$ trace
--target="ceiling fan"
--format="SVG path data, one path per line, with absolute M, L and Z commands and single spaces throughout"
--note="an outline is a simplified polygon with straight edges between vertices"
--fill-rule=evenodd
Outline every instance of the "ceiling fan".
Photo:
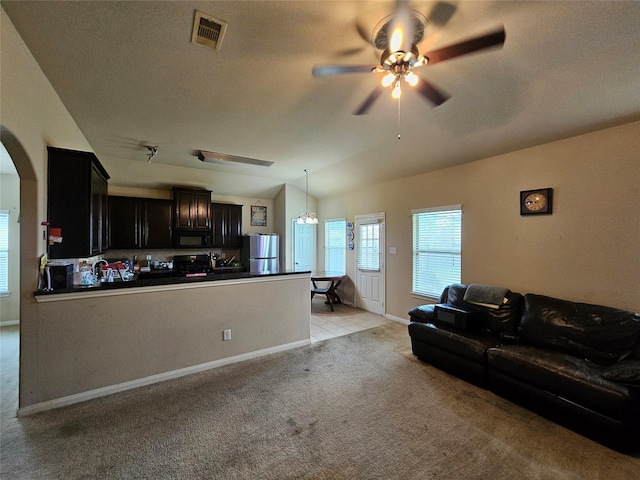
M 352 73 L 384 73 L 380 83 L 354 112 L 355 116 L 365 114 L 386 88 L 391 88 L 393 99 L 399 99 L 402 92 L 402 85 L 406 84 L 417 89 L 420 94 L 437 107 L 450 97 L 413 71 L 417 68 L 434 64 L 485 49 L 503 46 L 505 39 L 505 32 L 504 28 L 423 54 L 419 53 L 417 45 L 423 38 L 427 19 L 418 12 L 410 9 L 407 1 L 397 0 L 394 12 L 378 23 L 373 33 L 373 45 L 382 52 L 379 65 L 318 65 L 313 67 L 312 72 L 315 77 L 321 77 Z

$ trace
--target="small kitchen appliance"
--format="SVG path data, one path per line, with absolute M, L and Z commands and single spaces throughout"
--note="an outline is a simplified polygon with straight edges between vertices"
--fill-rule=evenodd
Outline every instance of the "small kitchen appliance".
M 177 255 L 173 257 L 173 271 L 179 275 L 192 276 L 205 276 L 209 273 L 212 273 L 212 269 L 210 265 L 210 259 L 208 254 L 197 254 L 195 255 Z
M 73 288 L 74 279 L 73 264 L 65 262 L 49 262 L 46 267 L 48 270 L 48 275 L 47 280 L 48 284 L 48 288 L 53 290 Z

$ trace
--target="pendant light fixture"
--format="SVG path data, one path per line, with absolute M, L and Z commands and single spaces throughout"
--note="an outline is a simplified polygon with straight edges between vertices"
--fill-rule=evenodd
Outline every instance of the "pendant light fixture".
M 299 216 L 297 220 L 297 224 L 319 224 L 318 219 L 315 213 L 309 213 L 308 198 L 309 200 L 308 187 L 309 170 L 305 168 L 306 178 L 306 211 Z

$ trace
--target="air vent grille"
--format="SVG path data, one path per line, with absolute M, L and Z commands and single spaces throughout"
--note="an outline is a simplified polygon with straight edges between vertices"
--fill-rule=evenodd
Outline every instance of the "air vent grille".
M 211 16 L 195 10 L 194 23 L 192 33 L 192 43 L 198 44 L 219 52 L 224 35 L 226 30 L 227 24 L 224 22 Z

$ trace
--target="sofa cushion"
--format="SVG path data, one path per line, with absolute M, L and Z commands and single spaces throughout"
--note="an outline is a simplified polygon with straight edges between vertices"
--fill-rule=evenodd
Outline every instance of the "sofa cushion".
M 464 297 L 467 289 L 467 286 L 463 284 L 452 284 L 447 287 L 448 288 L 447 295 L 445 301 L 439 303 L 446 303 L 465 310 L 476 310 L 478 307 L 470 303 L 464 301 Z
M 483 327 L 492 332 L 498 334 L 502 333 L 515 334 L 518 321 L 519 321 L 521 316 L 523 303 L 523 296 L 519 293 L 509 291 L 506 296 L 507 300 L 499 309 L 484 307 L 464 301 L 464 298 L 468 287 L 463 284 L 453 284 L 448 287 L 446 302 L 440 302 L 450 304 L 458 308 L 469 310 L 475 310 L 482 312 L 483 320 Z
M 491 331 L 499 334 L 504 333 L 515 334 L 518 321 L 520 320 L 522 313 L 523 301 L 523 297 L 520 293 L 510 292 L 506 295 L 507 301 L 497 309 L 485 309 L 486 315 L 486 328 Z
M 619 362 L 606 368 L 602 375 L 605 379 L 619 383 L 637 386 L 640 386 L 640 361 L 635 360 L 631 361 L 625 361 Z
M 508 345 L 489 349 L 487 353 L 489 371 L 495 370 L 510 377 L 558 396 L 599 413 L 624 422 L 632 420 L 636 422 L 640 415 L 640 390 L 607 380 L 602 376 L 607 367 L 554 350 L 522 345 Z
M 457 355 L 478 363 L 486 363 L 486 350 L 491 347 L 498 345 L 500 342 L 498 337 L 486 331 L 472 332 L 451 327 L 436 325 L 432 323 L 409 323 L 409 333 L 412 338 L 446 351 Z
M 528 294 L 524 296 L 525 302 L 524 312 L 518 330 L 521 342 L 557 349 L 602 364 L 611 364 L 631 354 L 636 346 L 640 335 L 640 318 L 633 313 L 609 307 L 574 302 L 538 295 Z

